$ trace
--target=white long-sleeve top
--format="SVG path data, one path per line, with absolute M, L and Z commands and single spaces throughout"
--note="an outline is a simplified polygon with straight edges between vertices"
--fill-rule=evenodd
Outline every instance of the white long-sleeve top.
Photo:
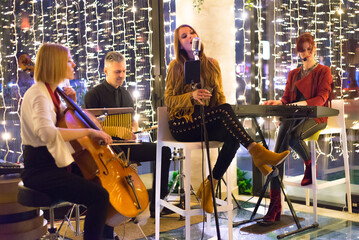
M 56 126 L 56 116 L 55 107 L 46 86 L 43 82 L 37 82 L 25 92 L 21 108 L 21 116 L 20 120 L 21 124 L 21 130 L 22 144 L 34 147 L 46 146 L 51 155 L 54 157 L 56 165 L 59 167 L 66 167 L 74 161 L 66 142 L 65 142 Z M 61 103 L 60 107 L 62 113 L 65 108 L 64 104 Z

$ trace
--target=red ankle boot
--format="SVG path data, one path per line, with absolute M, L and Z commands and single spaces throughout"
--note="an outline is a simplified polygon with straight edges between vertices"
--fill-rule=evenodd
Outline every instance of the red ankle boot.
M 304 161 L 305 165 L 304 177 L 303 178 L 301 182 L 301 186 L 304 186 L 312 184 L 312 178 L 311 161 L 313 160 L 308 160 L 310 161 Z
M 280 189 L 276 190 L 270 190 L 270 203 L 269 208 L 267 213 L 264 217 L 262 222 L 259 222 L 259 224 L 266 226 L 274 224 L 275 221 L 280 221 L 281 213 L 281 194 Z

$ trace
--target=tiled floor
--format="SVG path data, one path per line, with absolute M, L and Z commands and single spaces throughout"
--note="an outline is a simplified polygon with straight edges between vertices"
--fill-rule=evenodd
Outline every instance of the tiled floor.
M 319 227 L 315 229 L 308 230 L 298 234 L 286 237 L 285 239 L 341 239 L 359 239 L 359 214 L 347 214 L 349 213 L 325 209 L 319 209 L 319 215 L 318 219 Z M 277 235 L 283 234 L 297 229 L 296 224 L 265 234 L 250 234 L 240 230 L 243 227 L 254 223 L 249 223 L 249 224 L 236 227 L 233 230 L 233 239 L 258 239 L 262 240 L 271 239 L 277 239 Z M 214 220 L 212 220 L 211 229 L 204 228 L 202 223 L 191 225 L 191 239 L 217 239 L 216 229 Z M 241 200 L 242 209 L 238 210 L 234 210 L 234 222 L 248 220 L 252 213 L 256 199 L 253 199 L 252 201 L 245 203 Z M 298 204 L 293 204 L 298 216 L 306 219 L 299 224 L 303 227 L 313 224 L 313 218 L 310 212 L 311 208 Z M 160 238 L 163 239 L 185 239 L 185 227 L 161 233 Z M 227 223 L 224 215 L 219 215 L 220 219 L 220 234 L 222 239 L 228 239 Z M 265 212 L 265 208 L 261 207 L 258 211 L 258 217 L 260 217 L 260 212 Z M 284 214 L 290 215 L 290 211 L 286 208 Z M 242 200 L 246 200 L 246 197 L 238 196 Z M 147 239 L 154 239 L 153 235 Z
M 311 229 L 301 233 L 284 238 L 286 239 L 340 239 L 359 239 L 359 214 L 354 213 L 350 215 L 346 212 L 332 210 L 328 209 L 320 208 L 318 209 L 319 219 L 318 218 L 319 227 L 315 229 Z M 250 234 L 239 229 L 248 225 L 237 226 L 233 230 L 233 239 L 258 239 L 262 240 L 269 239 L 277 239 L 277 235 L 293 231 L 297 229 L 295 224 L 263 235 L 255 234 Z M 328 200 L 333 203 L 339 209 L 345 206 L 345 189 L 344 184 L 335 187 L 322 190 L 318 192 L 318 198 L 319 202 Z M 211 229 L 203 229 L 203 223 L 191 225 L 191 239 L 217 239 L 215 223 L 212 219 Z M 256 199 L 252 199 L 249 203 L 245 203 L 240 210 L 235 209 L 233 213 L 234 217 L 234 222 L 248 220 L 252 213 Z M 311 212 L 313 208 L 298 204 L 293 205 L 299 217 L 306 218 L 301 223 L 302 227 L 310 225 L 314 222 Z M 160 239 L 185 239 L 185 227 L 161 233 Z M 359 171 L 352 170 L 351 175 L 352 193 L 359 193 Z M 224 215 L 220 215 L 220 230 L 222 239 L 228 239 L 227 223 Z M 303 165 L 302 161 L 295 161 L 291 165 L 291 173 L 295 175 L 303 172 Z M 304 189 L 293 189 L 289 187 L 288 190 L 289 195 L 298 197 L 304 200 Z M 262 206 L 258 211 L 257 217 L 259 217 L 267 211 Z M 242 204 L 248 197 L 242 196 L 238 196 Z M 246 170 L 247 163 L 242 165 L 238 164 L 242 170 Z M 290 215 L 289 207 L 286 207 L 284 214 Z M 320 169 L 318 166 L 320 179 L 323 179 Z M 262 204 L 269 204 L 269 201 L 265 202 L 263 199 Z M 154 239 L 154 235 L 147 238 Z M 293 171 L 299 169 L 298 173 Z M 144 181 L 149 183 L 152 181 Z

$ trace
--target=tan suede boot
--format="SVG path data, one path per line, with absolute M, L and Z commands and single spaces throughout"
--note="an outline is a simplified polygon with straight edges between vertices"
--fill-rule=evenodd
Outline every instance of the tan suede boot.
M 256 144 L 249 152 L 251 154 L 253 162 L 259 169 L 261 171 L 263 175 L 267 176 L 268 174 L 272 172 L 272 169 L 268 166 L 266 165 L 276 166 L 283 162 L 290 152 L 288 150 L 281 153 L 277 153 L 270 151 L 264 147 L 260 144 Z
M 196 194 L 197 198 L 201 199 L 201 206 L 204 211 L 208 213 L 213 213 L 214 210 L 212 198 L 211 184 L 208 178 L 200 185 L 200 186 Z M 217 186 L 213 186 L 214 188 Z

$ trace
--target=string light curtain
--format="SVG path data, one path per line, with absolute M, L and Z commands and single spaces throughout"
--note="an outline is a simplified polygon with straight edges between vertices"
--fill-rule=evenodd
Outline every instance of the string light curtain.
M 173 40 L 174 36 L 174 31 L 176 28 L 176 9 L 175 7 L 176 5 L 174 0 L 164 0 L 163 4 L 164 10 L 163 9 L 164 15 L 164 26 L 165 30 L 164 34 L 165 40 L 164 38 L 165 46 L 165 60 L 166 70 L 171 60 L 175 59 L 174 46 Z
M 236 75 L 237 85 L 236 96 L 238 104 L 247 104 L 248 99 L 250 103 L 251 78 L 250 75 L 251 69 L 250 54 L 251 56 L 250 45 L 250 39 L 249 41 L 250 34 L 249 17 L 251 13 L 251 8 L 249 4 L 244 0 L 236 0 L 235 3 L 235 25 L 237 30 L 236 33 Z
M 289 70 L 299 67 L 301 62 L 295 50 L 296 39 L 302 33 L 309 32 L 314 36 L 317 47 L 317 61 L 330 67 L 334 81 L 335 89 L 335 98 L 344 98 L 349 105 L 355 104 L 359 96 L 358 90 L 359 76 L 359 2 L 354 0 L 275 0 L 271 1 L 235 0 L 235 8 L 237 32 L 236 37 L 237 43 L 236 47 L 237 59 L 237 104 L 249 104 L 253 96 L 249 90 L 254 90 L 259 97 L 259 102 L 271 99 L 279 100 L 283 94 Z M 358 149 L 356 128 L 358 130 L 357 109 L 348 108 L 347 129 L 353 136 L 350 152 L 350 158 L 355 159 Z M 334 161 L 341 158 L 342 153 L 340 141 L 333 141 L 333 135 L 329 138 L 323 139 L 323 146 L 329 146 L 329 153 L 319 152 L 322 157 L 327 157 Z M 261 57 L 263 52 L 268 49 L 263 48 L 263 41 L 270 41 L 270 59 L 266 60 Z M 256 77 L 256 86 L 251 83 L 250 76 L 252 67 L 260 68 Z M 256 26 L 254 30 L 250 29 L 250 17 L 256 13 Z M 256 48 L 250 48 L 251 33 L 256 35 Z M 250 62 L 250 50 L 255 51 L 258 57 L 254 63 Z
M 251 64 L 250 59 L 250 33 L 249 16 L 256 11 L 256 39 L 258 46 L 257 52 L 258 56 L 255 63 L 260 69 L 256 78 L 260 87 L 256 90 L 260 96 L 261 100 L 269 99 L 268 93 L 272 88 L 275 93 L 273 99 L 279 99 L 282 95 L 289 70 L 297 67 L 299 62 L 295 47 L 295 42 L 300 33 L 309 32 L 315 37 L 318 54 L 318 62 L 331 67 L 336 87 L 336 93 L 337 97 L 352 98 L 357 97 L 353 89 L 357 87 L 358 81 L 358 69 L 359 29 L 358 25 L 359 19 L 359 2 L 354 0 L 341 1 L 337 0 L 277 0 L 269 1 L 235 0 L 235 8 L 237 32 L 236 37 L 236 50 L 237 56 L 236 69 L 238 86 L 237 97 L 237 103 L 247 103 L 251 96 L 246 91 L 251 88 L 249 78 Z M 271 60 L 262 62 L 263 41 L 269 41 L 271 45 Z M 271 61 L 274 61 L 273 69 L 267 68 Z M 273 70 L 273 77 L 268 78 Z
M 18 58 L 20 52 L 28 53 L 34 63 L 37 51 L 43 42 L 61 43 L 69 48 L 77 65 L 75 78 L 70 83 L 77 93 L 79 106 L 83 104 L 83 97 L 87 90 L 104 80 L 105 76 L 103 72 L 103 60 L 106 53 L 113 50 L 121 52 L 126 57 L 127 75 L 124 87 L 132 93 L 135 101 L 135 118 L 140 121 L 142 127 L 150 126 L 153 121 L 153 111 L 151 102 L 151 92 L 153 80 L 151 73 L 152 69 L 152 59 L 151 0 L 106 0 L 102 1 L 88 0 L 15 0 L 13 1 L 1 1 L 0 6 L 2 10 L 0 14 L 0 35 L 1 39 L 0 68 L 0 159 L 13 162 L 21 161 L 22 150 L 20 134 L 19 118 L 21 101 L 24 93 L 29 86 L 23 83 L 20 73 Z

